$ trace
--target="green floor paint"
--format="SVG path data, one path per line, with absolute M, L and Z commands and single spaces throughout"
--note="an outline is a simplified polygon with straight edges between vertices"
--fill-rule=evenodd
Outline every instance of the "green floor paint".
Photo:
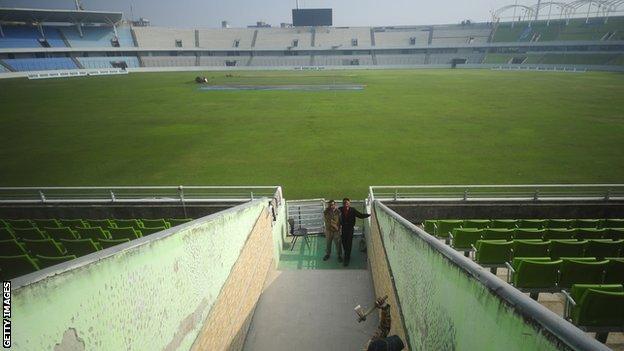
M 290 251 L 290 244 L 292 237 L 288 237 L 280 257 L 279 270 L 296 270 L 319 269 L 366 269 L 366 254 L 361 252 L 359 248 L 360 241 L 364 239 L 358 237 L 354 238 L 350 264 L 348 267 L 343 267 L 343 265 L 337 261 L 337 256 L 334 249 L 329 260 L 325 261 L 322 260 L 325 254 L 326 241 L 324 236 L 308 236 L 310 247 L 309 249 L 302 237 L 297 240 L 294 249 Z

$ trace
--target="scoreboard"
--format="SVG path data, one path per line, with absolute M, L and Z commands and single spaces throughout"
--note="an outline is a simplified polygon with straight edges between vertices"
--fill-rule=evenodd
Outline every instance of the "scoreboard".
M 292 12 L 293 26 L 297 27 L 300 26 L 333 26 L 333 9 L 293 9 Z

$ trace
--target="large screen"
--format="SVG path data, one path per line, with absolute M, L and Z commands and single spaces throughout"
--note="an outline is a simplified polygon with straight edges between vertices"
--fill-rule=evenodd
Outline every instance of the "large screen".
M 333 18 L 332 9 L 292 9 L 293 25 L 296 26 L 333 26 Z

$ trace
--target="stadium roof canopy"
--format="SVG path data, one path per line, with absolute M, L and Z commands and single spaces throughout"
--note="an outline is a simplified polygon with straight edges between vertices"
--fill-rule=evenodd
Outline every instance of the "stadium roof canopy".
M 79 23 L 102 24 L 113 24 L 122 20 L 123 13 L 117 12 L 84 11 L 72 10 L 31 9 L 20 8 L 0 8 L 0 22 L 41 23 Z

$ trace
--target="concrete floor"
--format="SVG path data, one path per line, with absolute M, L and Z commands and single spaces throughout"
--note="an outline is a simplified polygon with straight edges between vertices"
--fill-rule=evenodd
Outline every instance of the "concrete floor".
M 256 308 L 243 350 L 275 351 L 308 350 L 312 351 L 325 350 L 330 351 L 361 350 L 378 325 L 378 314 L 374 314 L 366 322 L 357 323 L 354 307 L 359 304 L 367 308 L 375 302 L 370 271 L 357 269 L 339 270 L 275 270 L 266 281 L 264 291 Z

